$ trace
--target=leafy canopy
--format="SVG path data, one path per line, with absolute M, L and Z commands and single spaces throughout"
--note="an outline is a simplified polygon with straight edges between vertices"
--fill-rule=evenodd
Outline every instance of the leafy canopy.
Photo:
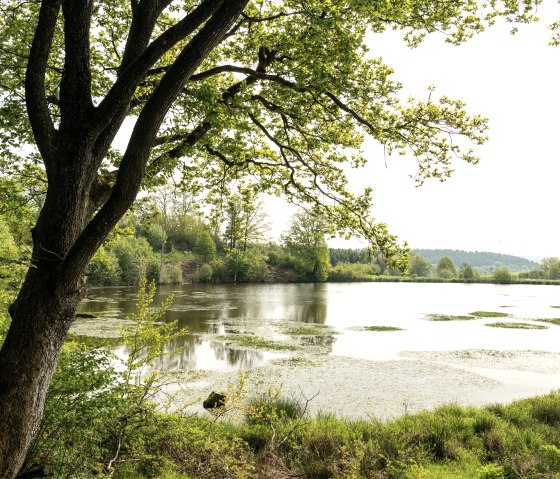
M 320 210 L 333 231 L 366 237 L 390 258 L 400 256 L 397 239 L 371 217 L 371 190 L 355 195 L 349 190 L 343 168 L 347 163 L 357 168 L 367 161 L 361 146 L 367 134 L 383 145 L 389 155 L 410 153 L 418 160 L 418 183 L 432 177 L 443 180 L 451 174 L 453 157 L 475 164 L 479 158 L 452 138 L 460 135 L 479 145 L 485 140 L 486 120 L 466 113 L 463 102 L 446 97 L 437 98 L 431 90 L 426 99 L 402 101 L 399 96 L 401 85 L 390 78 L 393 71 L 365 45 L 367 32 L 380 33 L 389 28 L 400 29 L 411 46 L 417 45 L 426 33 L 443 32 L 451 43 L 459 43 L 482 30 L 498 16 L 505 16 L 512 21 L 531 21 L 535 0 L 491 0 L 483 4 L 475 0 L 346 0 L 340 1 L 294 0 L 276 1 L 252 0 L 219 46 L 210 53 L 176 98 L 160 129 L 147 166 L 145 184 L 149 186 L 181 169 L 184 188 L 202 193 L 216 203 L 227 186 L 240 181 L 256 193 L 265 192 L 285 196 L 292 202 Z M 36 165 L 38 157 L 25 109 L 24 76 L 40 5 L 40 1 L 3 0 L 0 6 L 0 152 L 4 167 L 19 164 Z M 115 83 L 125 48 L 135 6 L 142 5 L 138 0 L 96 0 L 93 8 L 90 51 L 91 91 L 94 105 L 99 105 Z M 59 95 L 64 72 L 64 38 L 62 13 L 59 19 L 49 59 L 45 89 L 48 107 L 56 125 L 60 114 Z M 137 85 L 128 116 L 136 118 L 183 47 L 189 42 L 189 36 L 168 50 L 149 71 L 144 80 Z M 201 2 L 169 0 L 154 29 L 152 40 L 177 23 Z M 111 184 L 122 155 L 111 148 L 98 171 L 99 178 Z

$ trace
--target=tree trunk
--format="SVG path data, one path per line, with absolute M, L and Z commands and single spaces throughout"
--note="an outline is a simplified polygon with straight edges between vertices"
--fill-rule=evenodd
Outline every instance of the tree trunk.
M 246 5 L 248 0 L 222 1 L 206 0 L 149 44 L 158 16 L 169 2 L 161 1 L 131 2 L 136 6 L 121 70 L 115 83 L 95 108 L 91 99 L 90 30 L 93 1 L 42 0 L 27 65 L 25 87 L 27 111 L 37 146 L 43 159 L 48 180 L 48 192 L 34 232 L 32 263 L 18 297 L 10 309 L 12 323 L 0 352 L 0 479 L 14 479 L 23 461 L 29 444 L 40 423 L 47 390 L 56 366 L 60 350 L 81 296 L 81 279 L 89 261 L 114 226 L 132 204 L 139 190 L 153 145 L 166 114 L 188 80 L 214 48 L 221 42 Z M 134 93 L 151 67 L 175 45 L 191 37 L 162 77 L 138 117 L 109 195 L 105 201 L 96 201 L 93 193 L 100 165 L 130 106 Z M 61 6 L 64 20 L 64 71 L 59 90 L 60 116 L 57 129 L 46 98 L 45 79 Z
M 59 271 L 59 265 L 83 230 L 91 213 L 90 209 L 89 196 L 93 175 L 79 167 L 80 161 L 71 161 L 85 156 L 77 157 L 74 150 L 67 156 L 60 156 L 56 162 L 63 166 L 58 170 L 49 172 L 49 187 L 43 208 L 33 231 L 33 246 L 32 262 L 17 298 L 9 310 L 12 322 L 0 352 L 0 479 L 13 479 L 24 461 L 27 449 L 40 424 L 47 390 L 56 367 L 60 349 L 75 314 L 76 309 L 85 289 L 80 287 L 83 271 L 76 270 L 63 276 Z
M 65 298 L 53 293 L 57 290 L 48 276 L 35 269 L 31 269 L 28 274 L 17 300 L 10 309 L 12 324 L 0 353 L 0 479 L 11 479 L 16 476 L 24 460 L 27 449 L 40 424 L 46 393 L 57 363 L 59 352 L 74 315 L 79 298 L 77 292 Z

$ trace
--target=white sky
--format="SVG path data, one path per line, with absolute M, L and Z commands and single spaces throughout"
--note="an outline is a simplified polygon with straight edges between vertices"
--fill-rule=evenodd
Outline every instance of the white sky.
M 547 46 L 551 35 L 546 25 L 560 16 L 560 8 L 553 2 L 548 2 L 547 8 L 539 10 L 540 23 L 522 27 L 514 37 L 509 34 L 512 25 L 497 25 L 459 47 L 445 44 L 442 35 L 430 36 L 416 49 L 408 49 L 397 34 L 390 32 L 376 38 L 371 44 L 372 56 L 382 56 L 385 63 L 394 68 L 394 78 L 403 83 L 406 98 L 412 95 L 425 100 L 428 85 L 436 85 L 436 93 L 465 100 L 469 112 L 482 114 L 490 120 L 489 141 L 475 150 L 482 160 L 478 166 L 456 163 L 454 176 L 444 183 L 430 181 L 418 189 L 409 175 L 414 173 L 416 160 L 399 157 L 388 158 L 386 167 L 381 149 L 372 143 L 366 150 L 370 160 L 367 170 L 351 174 L 352 185 L 359 187 L 372 185 L 375 205 L 373 216 L 389 225 L 390 231 L 414 248 L 446 248 L 476 251 L 490 251 L 523 256 L 560 256 L 560 223 L 557 213 L 560 202 L 560 87 L 560 47 Z M 340 241 L 335 246 L 345 246 Z

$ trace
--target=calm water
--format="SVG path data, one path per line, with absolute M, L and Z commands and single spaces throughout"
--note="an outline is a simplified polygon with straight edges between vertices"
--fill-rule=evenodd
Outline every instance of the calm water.
M 208 337 L 205 333 L 226 334 L 242 331 L 257 331 L 265 336 L 286 321 L 331 325 L 339 334 L 328 338 L 331 355 L 373 360 L 402 359 L 401 351 L 446 351 L 471 349 L 560 351 L 560 326 L 551 325 L 547 330 L 519 330 L 486 327 L 487 323 L 505 320 L 492 318 L 469 321 L 434 322 L 425 320 L 425 314 L 442 314 L 463 315 L 475 311 L 496 311 L 508 313 L 511 321 L 560 317 L 560 290 L 557 286 L 509 285 L 381 283 L 347 283 L 338 284 L 214 285 L 176 285 L 159 287 L 157 300 L 161 301 L 169 294 L 174 294 L 174 302 L 164 318 L 169 321 L 177 320 L 181 327 L 188 326 L 189 334 L 178 339 L 172 347 L 177 353 L 158 366 L 169 369 L 185 368 L 215 370 L 248 369 L 282 355 L 278 353 L 242 350 Z M 101 318 L 121 318 L 134 310 L 135 288 L 97 288 L 90 290 L 80 309 Z M 356 331 L 348 328 L 374 325 L 397 326 L 406 330 L 386 333 Z

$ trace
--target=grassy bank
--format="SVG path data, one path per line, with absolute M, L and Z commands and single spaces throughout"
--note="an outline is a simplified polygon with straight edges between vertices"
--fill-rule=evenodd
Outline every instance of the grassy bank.
M 127 326 L 120 331 L 130 354 L 122 361 L 96 344 L 85 344 L 77 337 L 71 338 L 63 349 L 57 370 L 49 389 L 41 428 L 32 444 L 20 479 L 44 478 L 191 479 L 281 479 L 285 478 L 324 479 L 334 478 L 365 479 L 515 479 L 558 478 L 560 469 L 560 393 L 515 402 L 509 405 L 494 405 L 482 408 L 467 408 L 450 405 L 428 412 L 405 416 L 389 422 L 380 422 L 372 418 L 354 421 L 323 414 L 312 418 L 307 412 L 309 402 L 284 398 L 262 381 L 263 397 L 251 399 L 243 387 L 246 376 L 240 375 L 238 384 L 224 386 L 226 396 L 223 408 L 211 414 L 193 414 L 175 404 L 165 412 L 159 410 L 170 397 L 165 386 L 174 378 L 148 370 L 148 365 L 162 354 L 168 344 L 184 332 L 173 323 L 161 324 L 160 319 L 169 301 L 154 310 L 155 285 L 144 284 L 139 290 L 137 311 L 127 317 Z M 287 324 L 284 332 L 295 336 L 322 332 L 327 328 L 299 329 Z M 221 339 L 251 343 L 260 340 L 249 334 Z M 468 316 L 501 317 L 506 313 L 477 311 Z M 276 345 L 267 343 L 258 346 L 269 348 Z
M 168 477 L 185 478 L 281 478 L 296 477 L 313 479 L 334 478 L 435 478 L 439 479 L 454 478 L 491 479 L 506 478 L 557 478 L 560 465 L 560 394 L 550 395 L 516 402 L 507 406 L 495 405 L 480 409 L 447 406 L 428 413 L 409 415 L 385 424 L 373 420 L 352 422 L 326 415 L 311 419 L 302 414 L 302 405 L 276 399 L 252 402 L 241 423 L 216 422 L 198 417 L 182 418 L 172 415 L 159 417 L 148 437 L 153 439 L 145 444 L 151 456 L 158 459 L 160 465 L 154 469 L 154 462 L 125 467 L 115 476 L 122 478 Z
M 514 402 L 508 405 L 493 405 L 482 408 L 466 408 L 450 405 L 428 412 L 405 416 L 387 423 L 374 420 L 348 421 L 327 414 L 311 418 L 305 414 L 305 404 L 283 399 L 273 394 L 260 399 L 254 399 L 236 410 L 237 420 L 230 420 L 232 410 L 224 416 L 165 414 L 144 410 L 142 420 L 125 435 L 120 437 L 118 455 L 108 454 L 104 448 L 116 444 L 114 435 L 96 429 L 96 423 L 82 424 L 81 441 L 96 438 L 96 446 L 87 448 L 90 471 L 76 471 L 71 475 L 63 474 L 60 458 L 67 454 L 67 469 L 76 468 L 76 459 L 66 451 L 52 449 L 42 458 L 41 475 L 25 477 L 112 477 L 120 479 L 218 479 L 222 478 L 265 479 L 299 478 L 316 479 L 338 478 L 393 479 L 515 479 L 558 478 L 560 469 L 560 394 L 552 393 L 545 396 Z M 52 470 L 48 460 L 58 457 L 58 470 Z

